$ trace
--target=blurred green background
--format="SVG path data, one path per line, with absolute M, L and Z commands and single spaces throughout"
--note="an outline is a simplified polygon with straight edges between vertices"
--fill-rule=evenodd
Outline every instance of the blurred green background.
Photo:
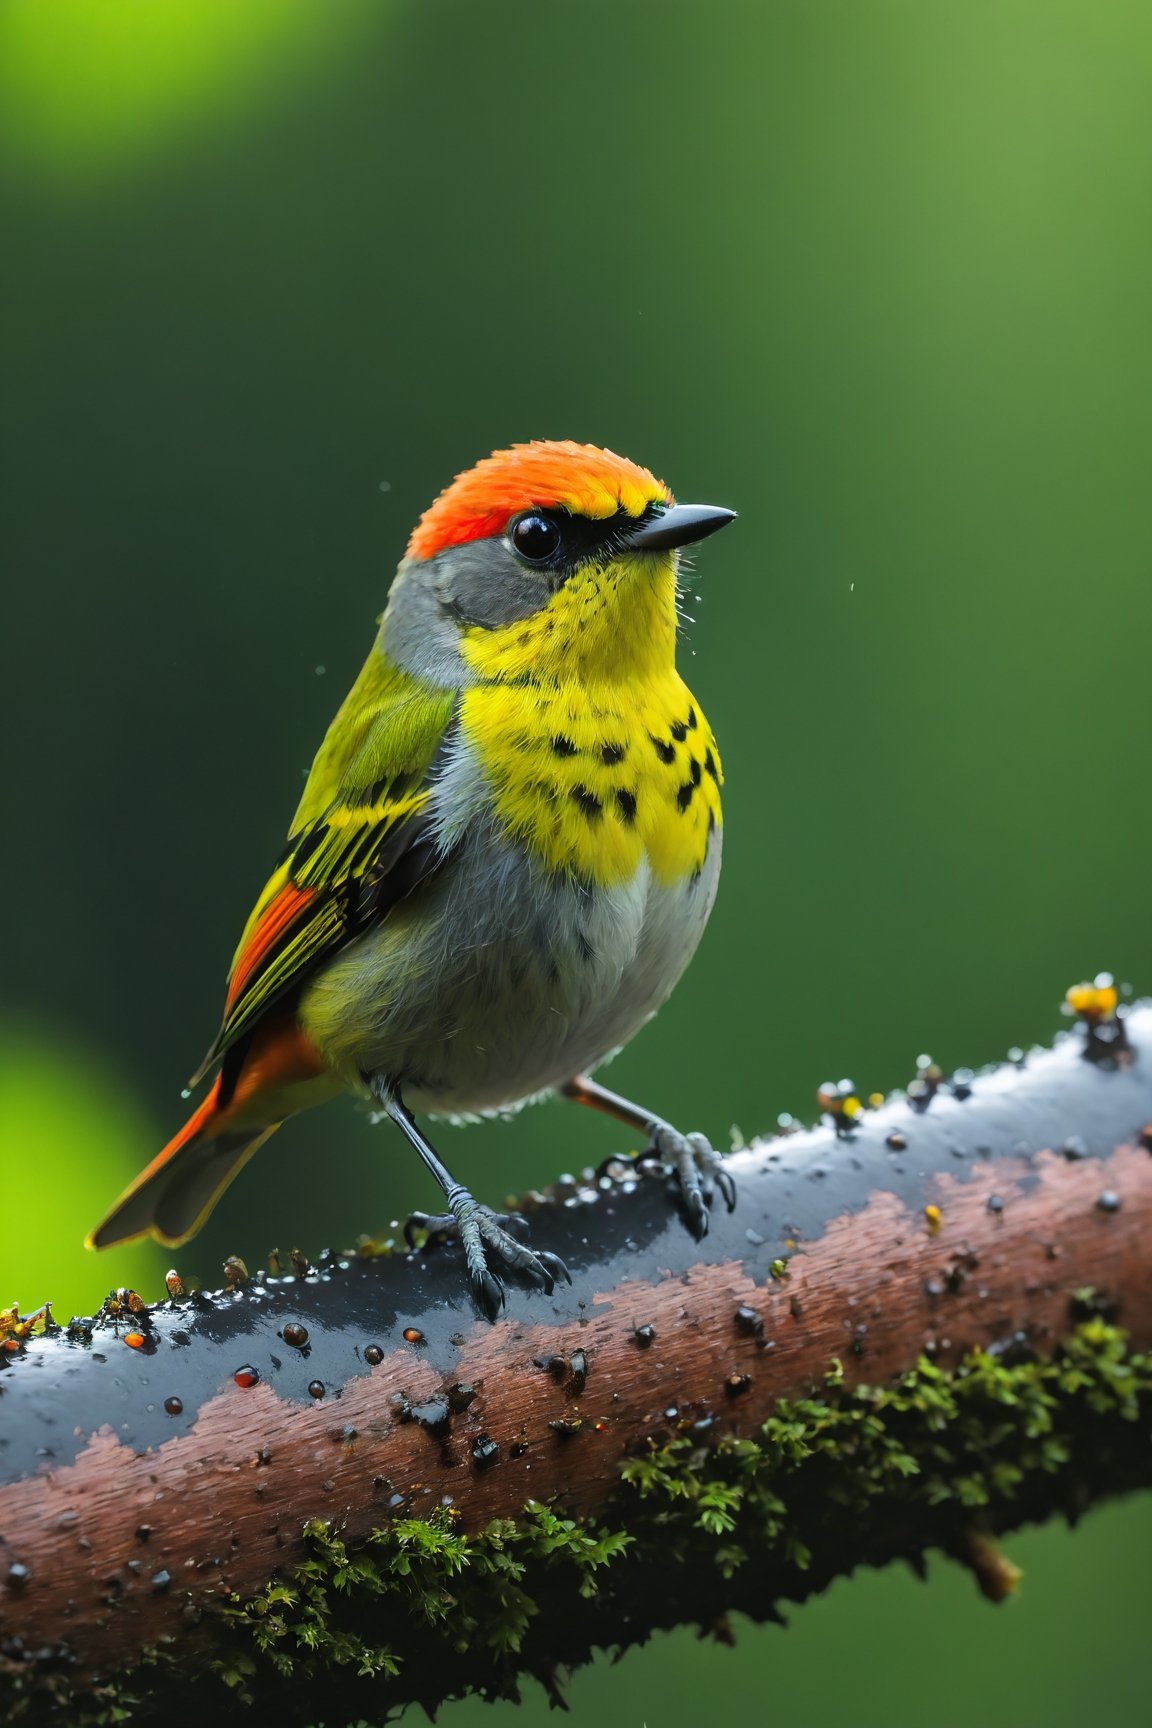
M 615 1083 L 720 1140 L 813 1110 L 816 1084 L 849 1071 L 868 1090 L 902 1083 L 923 1048 L 946 1064 L 977 1063 L 1052 1033 L 1063 987 L 1103 966 L 1150 988 L 1148 647 L 1152 430 L 1152 14 L 1140 0 L 708 0 L 486 0 L 0 0 L 6 805 L 0 1114 L 8 1179 L 0 1299 L 86 1310 L 124 1280 L 155 1294 L 169 1256 L 149 1247 L 87 1259 L 80 1236 L 182 1117 L 179 1089 L 213 1033 L 233 940 L 280 842 L 313 748 L 361 660 L 410 525 L 450 475 L 500 443 L 538 435 L 602 441 L 656 468 L 683 497 L 737 506 L 739 526 L 700 552 L 683 664 L 720 737 L 728 776 L 725 883 L 704 948 L 670 1007 L 613 1069 Z M 574 1681 L 575 1719 L 676 1726 L 722 1707 L 880 1725 L 1142 1720 L 1150 1508 L 1144 1502 L 1012 1544 L 1030 1572 L 1019 1599 L 994 1612 L 943 1562 L 927 1589 L 897 1571 L 842 1583 L 780 1630 L 744 1628 L 735 1652 L 677 1635 Z M 431 1198 L 412 1157 L 349 1104 L 294 1122 L 250 1167 L 178 1265 L 212 1283 L 225 1253 L 344 1244 Z M 492 1199 L 605 1155 L 619 1131 L 554 1106 L 452 1139 L 450 1156 Z M 465 1702 L 442 1719 L 465 1728 L 484 1707 Z M 543 1721 L 538 1695 L 505 1720 Z

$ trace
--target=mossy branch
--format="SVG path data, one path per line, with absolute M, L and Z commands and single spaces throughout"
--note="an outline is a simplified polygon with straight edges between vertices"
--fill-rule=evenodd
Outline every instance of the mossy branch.
M 533 1241 L 567 1260 L 575 1283 L 551 1297 L 517 1291 L 494 1327 L 472 1315 L 455 1249 L 337 1258 L 253 1282 L 234 1264 L 229 1288 L 148 1305 L 121 1291 L 95 1317 L 60 1328 L 7 1315 L 0 1405 L 0 1692 L 6 1721 L 205 1721 L 227 1698 L 286 1724 L 378 1719 L 407 1701 L 433 1706 L 466 1690 L 511 1696 L 526 1675 L 550 1687 L 597 1646 L 626 1647 L 660 1627 L 697 1622 L 723 1635 L 729 1609 L 764 1619 L 847 1571 L 940 1547 L 965 1559 L 988 1596 L 1005 1595 L 1015 1578 L 993 1543 L 999 1532 L 1148 1483 L 1152 1470 L 1146 1435 L 1152 1407 L 1152 1156 L 1152 1005 L 1119 1019 L 1089 999 L 1086 1021 L 1051 1049 L 977 1076 L 922 1073 L 908 1095 L 870 1110 L 833 1095 L 823 1127 L 753 1146 L 731 1158 L 740 1201 L 698 1246 L 681 1226 L 660 1173 L 620 1162 L 582 1185 L 529 1198 Z

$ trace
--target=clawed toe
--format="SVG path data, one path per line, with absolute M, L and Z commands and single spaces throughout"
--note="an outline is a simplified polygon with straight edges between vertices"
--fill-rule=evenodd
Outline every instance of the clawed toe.
M 512 1229 L 526 1235 L 531 1227 L 520 1214 L 498 1214 L 474 1201 L 464 1192 L 453 1196 L 453 1212 L 444 1215 L 412 1214 L 403 1228 L 408 1248 L 416 1248 L 422 1238 L 425 1246 L 458 1240 L 464 1251 L 471 1290 L 478 1309 L 490 1320 L 496 1320 L 506 1304 L 505 1286 L 492 1266 L 514 1273 L 551 1295 L 559 1279 L 571 1283 L 571 1277 L 563 1260 L 552 1252 L 530 1250 L 513 1236 Z
M 735 1210 L 736 1202 L 736 1185 L 730 1173 L 724 1167 L 715 1171 L 714 1178 L 715 1184 L 725 1202 L 726 1210 L 730 1213 Z
M 554 1287 L 556 1281 L 562 1281 L 570 1285 L 572 1284 L 572 1277 L 564 1261 L 557 1255 L 548 1251 L 540 1250 L 535 1253 L 534 1257 L 552 1275 L 553 1283 L 550 1289 Z
M 689 1229 L 697 1241 L 702 1241 L 708 1233 L 710 1221 L 709 1207 L 713 1186 L 719 1191 L 729 1212 L 735 1209 L 736 1197 L 735 1183 L 723 1164 L 721 1157 L 702 1133 L 684 1135 L 667 1124 L 658 1123 L 652 1133 L 653 1149 L 676 1178 Z
M 506 1291 L 502 1282 L 485 1267 L 481 1270 L 471 1272 L 469 1280 L 474 1300 L 478 1308 L 490 1322 L 496 1322 L 506 1303 Z

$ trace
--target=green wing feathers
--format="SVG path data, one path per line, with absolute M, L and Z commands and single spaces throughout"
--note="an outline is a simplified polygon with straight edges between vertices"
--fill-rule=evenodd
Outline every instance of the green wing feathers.
M 434 849 L 419 818 L 430 797 L 429 772 L 452 726 L 457 693 L 425 686 L 391 664 L 375 649 L 328 731 L 313 763 L 284 854 L 255 905 L 232 961 L 223 1027 L 195 1078 L 199 1078 L 325 955 L 343 945 L 415 885 L 434 863 Z

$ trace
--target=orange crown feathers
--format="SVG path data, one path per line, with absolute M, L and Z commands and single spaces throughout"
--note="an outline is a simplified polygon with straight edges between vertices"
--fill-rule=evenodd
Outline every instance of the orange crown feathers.
M 408 544 L 408 555 L 428 559 L 449 546 L 503 533 L 511 517 L 530 507 L 559 508 L 591 519 L 605 519 L 621 509 L 638 518 L 651 503 L 674 503 L 672 493 L 646 469 L 610 451 L 572 441 L 539 440 L 497 451 L 454 479 L 423 515 Z

